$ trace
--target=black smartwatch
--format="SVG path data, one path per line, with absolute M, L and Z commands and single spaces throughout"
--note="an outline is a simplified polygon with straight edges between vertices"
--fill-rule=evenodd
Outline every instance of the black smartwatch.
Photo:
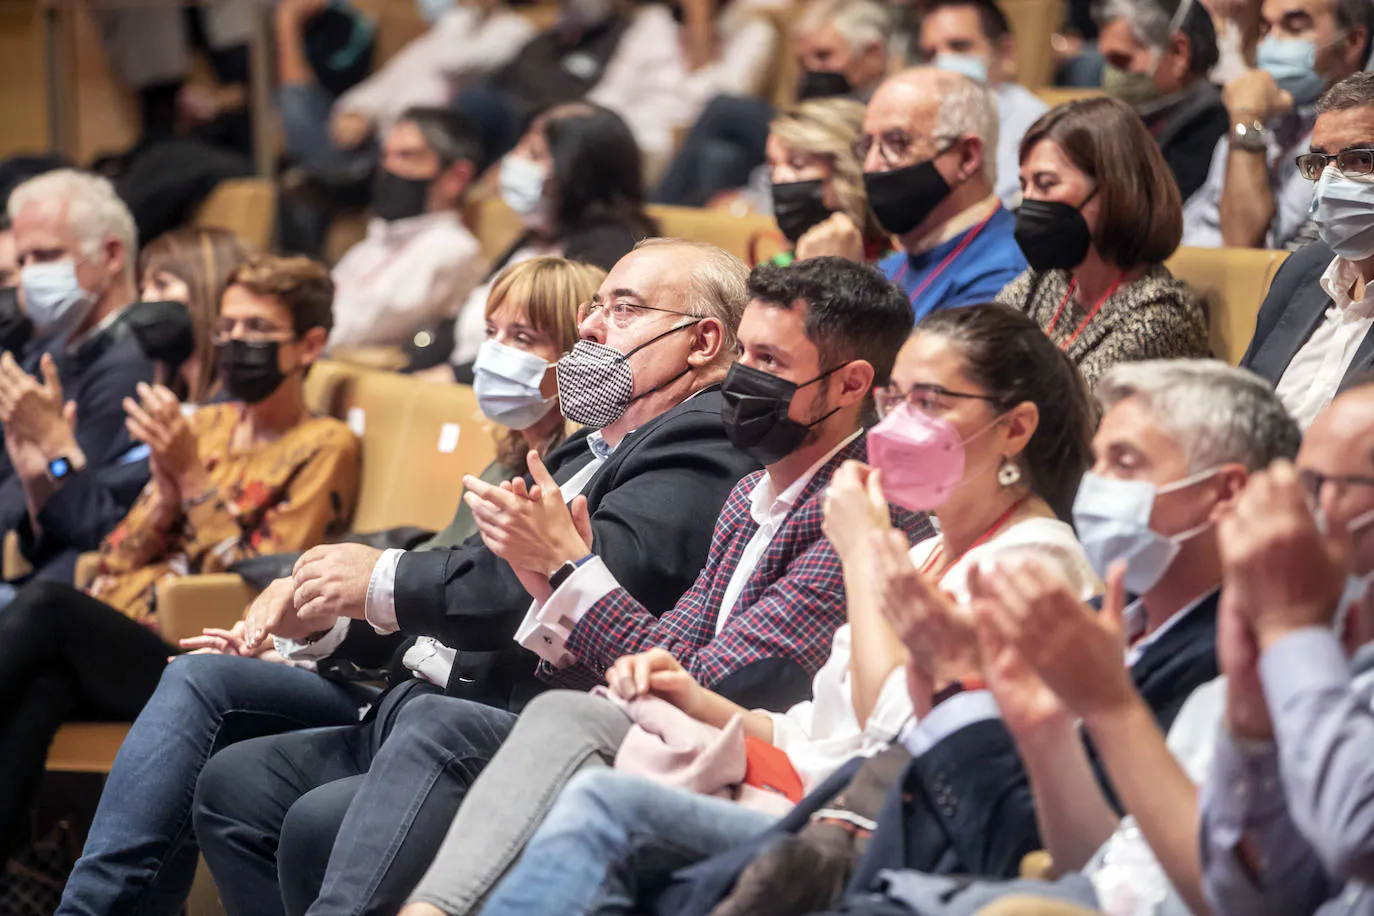
M 555 591 L 571 576 L 574 571 L 592 558 L 596 554 L 590 554 L 576 561 L 567 561 L 557 568 L 548 578 L 550 588 Z
M 48 462 L 47 467 L 49 478 L 55 482 L 63 480 L 75 472 L 81 470 L 80 466 L 66 455 L 59 455 Z

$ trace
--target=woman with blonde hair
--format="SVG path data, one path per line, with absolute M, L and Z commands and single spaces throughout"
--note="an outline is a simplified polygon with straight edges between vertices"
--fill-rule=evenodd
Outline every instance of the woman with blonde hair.
M 484 481 L 495 484 L 525 474 L 527 456 L 531 448 L 543 456 L 565 439 L 567 428 L 558 404 L 553 366 L 578 340 L 577 309 L 593 297 L 606 273 L 601 268 L 556 257 L 537 257 L 508 267 L 494 279 L 485 307 L 485 336 L 474 365 L 474 388 L 484 416 L 496 426 L 497 457 L 480 475 Z M 476 526 L 466 502 L 460 501 L 454 521 L 427 546 L 454 546 L 476 533 Z
M 219 305 L 230 276 L 247 258 L 250 249 L 232 231 L 218 228 L 193 228 L 187 227 L 163 234 L 152 241 L 142 250 L 139 266 L 141 297 L 145 302 L 172 301 L 185 305 L 190 315 L 194 342 L 192 354 L 181 366 L 178 378 L 163 380 L 186 403 L 201 403 L 211 399 L 217 388 L 216 360 L 212 358 L 212 331 L 219 314 Z
M 776 264 L 788 265 L 792 260 L 831 254 L 872 264 L 890 250 L 890 242 L 868 206 L 863 179 L 862 158 L 855 155 L 854 143 L 861 136 L 865 105 L 848 98 L 827 98 L 802 102 L 773 119 L 766 146 L 774 219 L 794 249 L 773 259 Z

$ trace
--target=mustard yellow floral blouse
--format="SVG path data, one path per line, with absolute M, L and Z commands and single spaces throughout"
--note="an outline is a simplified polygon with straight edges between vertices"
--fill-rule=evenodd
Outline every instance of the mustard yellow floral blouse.
M 345 423 L 329 418 L 309 418 L 278 439 L 245 451 L 230 451 L 231 436 L 242 415 L 241 404 L 202 406 L 190 420 L 212 488 L 200 500 L 183 504 L 181 517 L 162 533 L 149 522 L 156 502 L 156 485 L 150 481 L 126 517 L 102 542 L 100 572 L 87 591 L 134 619 L 155 625 L 154 588 L 163 578 L 221 571 L 246 557 L 307 549 L 345 533 L 356 501 L 360 482 L 360 445 Z

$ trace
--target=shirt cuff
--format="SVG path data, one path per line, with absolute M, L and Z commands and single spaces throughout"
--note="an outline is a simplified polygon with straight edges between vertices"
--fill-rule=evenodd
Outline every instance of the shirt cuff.
M 1284 711 L 1294 699 L 1320 692 L 1346 689 L 1349 683 L 1348 662 L 1336 634 L 1327 627 L 1313 626 L 1291 632 L 1270 646 L 1263 654 L 1259 663 L 1259 670 L 1267 701 L 1276 730 L 1282 730 L 1285 724 Z M 1286 736 L 1279 734 L 1280 741 Z
M 399 559 L 406 552 L 400 549 L 386 549 L 381 555 L 374 567 L 369 583 L 365 601 L 365 618 L 375 631 L 383 635 L 393 633 L 399 629 L 395 604 L 395 581 Z
M 535 653 L 559 670 L 577 663 L 577 658 L 566 649 L 566 642 L 574 627 L 595 604 L 621 586 L 599 557 L 594 556 L 576 568 L 544 602 L 533 601 L 515 636 L 517 643 Z
M 332 655 L 344 641 L 349 631 L 350 619 L 341 617 L 337 619 L 333 627 L 319 638 L 310 642 L 299 641 L 276 636 L 273 639 L 276 651 L 286 659 L 293 662 L 314 662 Z
M 999 718 L 999 712 L 991 692 L 987 690 L 961 692 L 939 704 L 917 723 L 905 731 L 901 739 L 908 752 L 914 757 L 920 757 L 941 741 L 958 731 L 981 721 Z

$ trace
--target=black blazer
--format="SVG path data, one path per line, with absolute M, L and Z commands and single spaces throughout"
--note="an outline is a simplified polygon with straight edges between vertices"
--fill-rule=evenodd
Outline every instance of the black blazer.
M 962 874 L 1014 878 L 1024 855 L 1041 847 L 1029 781 L 1012 737 L 999 718 L 976 722 L 952 733 L 909 764 L 900 784 L 889 793 L 867 850 L 850 880 L 847 897 L 873 893 L 880 870 L 905 868 L 935 874 Z M 1214 632 L 1219 593 L 1211 594 L 1187 617 L 1149 646 L 1131 670 L 1132 681 L 1166 732 L 1185 699 L 1198 687 L 1218 676 Z M 852 760 L 810 794 L 777 825 L 747 843 L 675 873 L 653 906 L 656 915 L 705 916 L 729 892 L 742 869 L 781 834 L 796 832 L 846 785 L 863 760 Z M 1088 750 L 1100 783 L 1115 800 L 1090 744 Z
M 1230 130 L 1231 120 L 1222 102 L 1220 91 L 1205 79 L 1198 79 L 1185 93 L 1166 110 L 1155 117 L 1145 117 L 1146 122 L 1176 180 L 1182 200 L 1186 200 L 1204 184 L 1219 140 Z
M 727 496 L 739 479 L 758 468 L 756 462 L 729 444 L 720 416 L 723 400 L 718 388 L 712 386 L 628 435 L 586 488 L 596 552 L 623 587 L 651 612 L 659 615 L 673 607 L 704 566 L 717 516 Z M 408 552 L 398 561 L 395 598 L 399 627 L 407 634 L 432 636 L 460 652 L 448 692 L 503 705 L 521 702 L 540 689 L 534 677 L 537 658 L 511 641 L 531 602 L 513 571 L 475 536 L 454 549 Z M 558 447 L 547 458 L 555 479 L 563 483 L 592 460 L 584 430 Z M 489 681 L 478 694 L 464 683 Z
M 1261 375 L 1275 386 L 1293 358 L 1322 322 L 1325 312 L 1333 303 L 1318 282 L 1336 255 L 1325 244 L 1315 242 L 1292 254 L 1281 266 L 1259 311 L 1254 335 L 1239 365 Z M 1374 366 L 1374 335 L 1366 333 L 1342 382 Z
M 137 397 L 136 384 L 153 380 L 153 367 L 127 325 L 120 320 L 82 344 L 74 354 L 53 353 L 66 400 L 77 402 L 76 439 L 89 460 L 86 470 L 72 475 L 53 495 L 38 515 L 44 537 L 35 540 L 29 523 L 23 487 L 6 451 L 0 448 L 0 531 L 17 530 L 22 551 L 35 567 L 37 577 L 70 581 L 77 555 L 97 548 L 103 538 L 126 514 L 150 477 L 146 459 L 128 460 L 135 445 L 125 429 L 124 397 Z M 24 354 L 23 367 L 38 377 L 41 351 L 34 349 Z

